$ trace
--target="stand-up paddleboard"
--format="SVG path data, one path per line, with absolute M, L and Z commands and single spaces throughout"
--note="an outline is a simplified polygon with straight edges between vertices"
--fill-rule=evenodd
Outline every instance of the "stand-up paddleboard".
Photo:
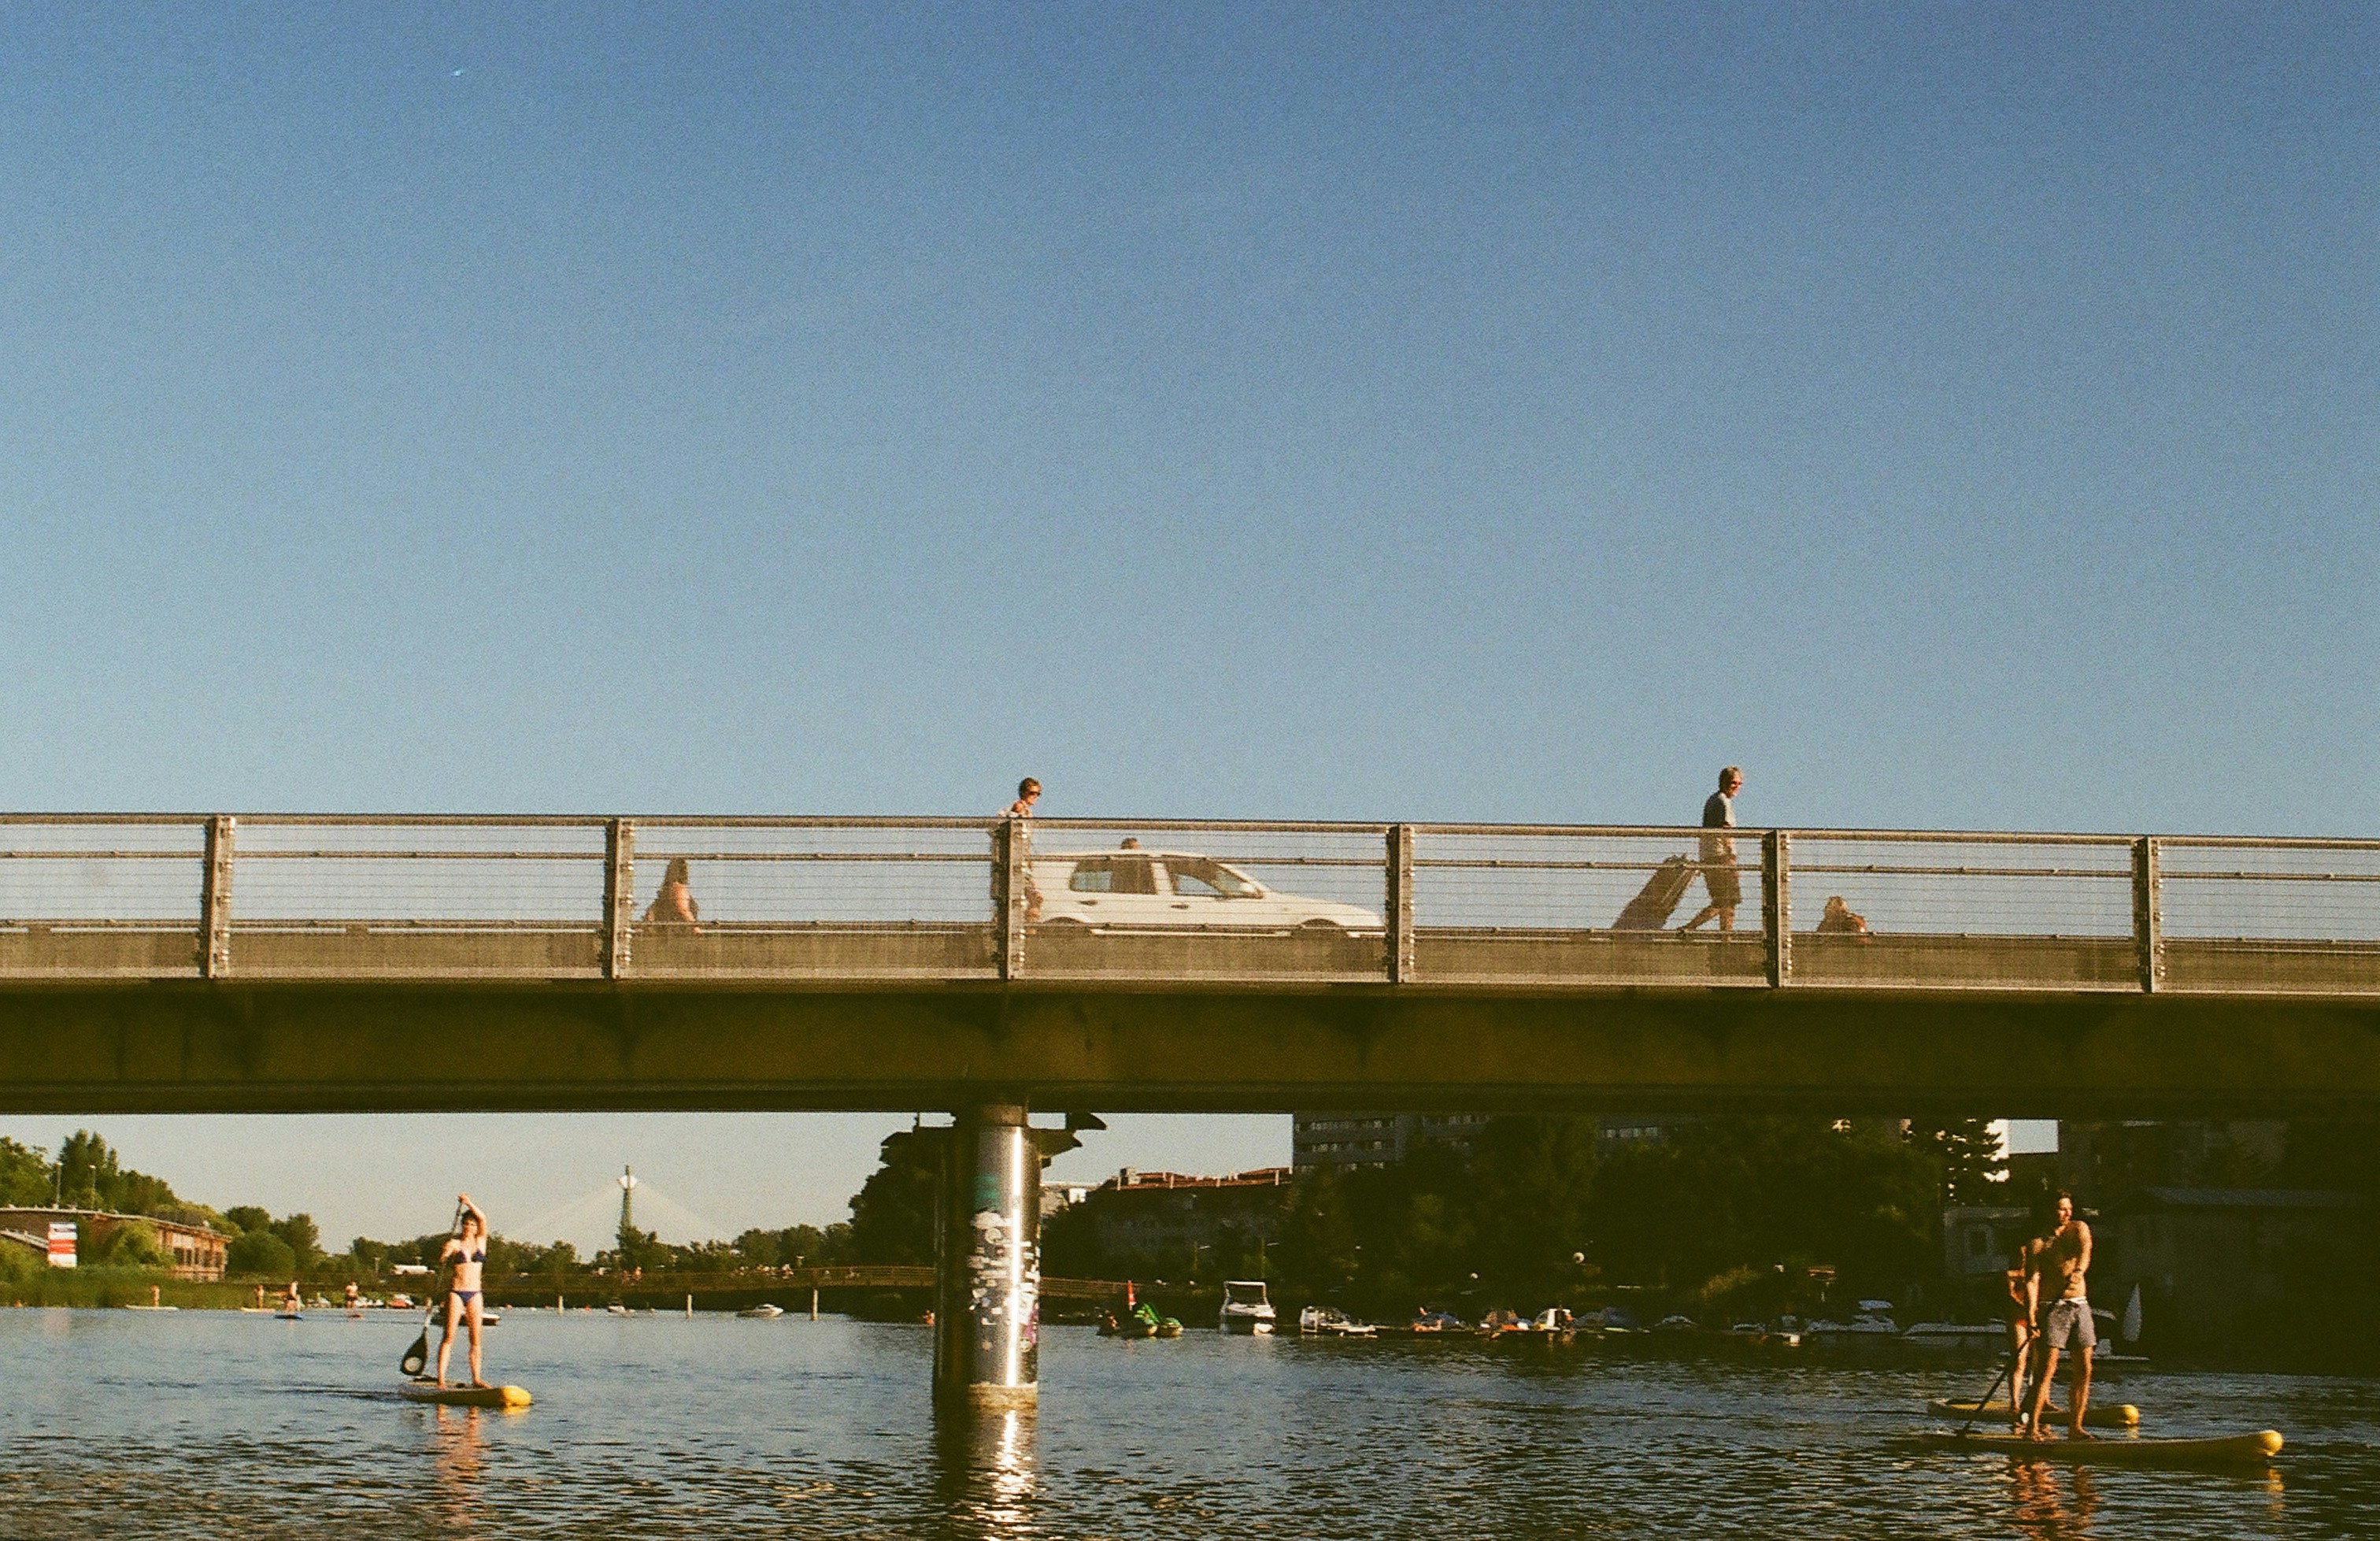
M 2188 1467 L 2263 1466 L 2283 1448 L 2283 1437 L 2274 1430 L 2203 1438 L 2051 1438 L 2038 1441 L 2005 1432 L 1937 1432 L 1917 1436 L 1916 1443 L 1927 1449 L 2004 1454 L 2015 1459 L 2110 1465 Z
M 2014 1415 L 2010 1402 L 2001 1400 L 1980 1404 L 1973 1400 L 1943 1398 L 1930 1401 L 1927 1410 L 1939 1416 L 2004 1422 Z M 2134 1404 L 2094 1402 L 2086 1409 L 2084 1424 L 2093 1427 L 2134 1428 L 2140 1424 L 2140 1411 Z M 2043 1413 L 2046 1423 L 2062 1426 L 2069 1421 L 2067 1410 L 2051 1405 Z
M 400 1395 L 410 1401 L 445 1405 L 517 1409 L 530 1405 L 533 1399 L 526 1389 L 513 1385 L 481 1388 L 458 1385 L 441 1387 L 433 1380 L 412 1380 L 400 1387 Z

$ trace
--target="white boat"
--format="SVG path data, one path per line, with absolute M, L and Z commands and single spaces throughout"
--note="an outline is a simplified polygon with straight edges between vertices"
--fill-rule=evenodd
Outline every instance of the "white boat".
M 751 1319 L 773 1319 L 786 1315 L 783 1308 L 772 1304 L 765 1303 L 738 1311 L 736 1315 L 741 1318 Z
M 1331 1337 L 1354 1338 L 1375 1338 L 1378 1330 L 1376 1326 L 1355 1320 L 1336 1308 L 1308 1304 L 1301 1310 L 1298 1324 L 1301 1334 Z
M 1819 1344 L 1900 1338 L 1900 1329 L 1887 1313 L 1892 1308 L 1888 1301 L 1861 1301 L 1858 1313 L 1848 1323 L 1822 1320 L 1809 1322 L 1802 1329 L 1804 1340 Z
M 1269 1301 L 1265 1282 L 1261 1280 L 1225 1280 L 1218 1326 L 1226 1333 L 1243 1335 L 1271 1335 L 1275 1329 L 1275 1310 Z

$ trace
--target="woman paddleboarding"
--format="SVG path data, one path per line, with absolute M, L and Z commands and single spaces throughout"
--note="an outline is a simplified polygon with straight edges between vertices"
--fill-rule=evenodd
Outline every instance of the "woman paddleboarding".
M 489 1229 L 485 1214 L 464 1194 L 456 1200 L 464 1215 L 458 1233 L 449 1238 L 441 1254 L 441 1266 L 451 1263 L 455 1273 L 447 1296 L 445 1325 L 438 1353 L 437 1383 L 442 1389 L 446 1385 L 449 1361 L 458 1321 L 468 1323 L 468 1359 L 473 1389 L 485 1389 L 490 1385 L 482 1377 L 482 1272 L 488 1255 Z

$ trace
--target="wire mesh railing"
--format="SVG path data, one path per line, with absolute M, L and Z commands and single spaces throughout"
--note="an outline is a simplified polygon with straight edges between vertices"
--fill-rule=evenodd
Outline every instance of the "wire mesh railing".
M 1248 986 L 1382 982 L 1452 988 L 1686 988 L 2380 994 L 2380 842 L 1981 832 L 1087 819 L 20 815 L 0 817 L 0 978 L 952 980 Z

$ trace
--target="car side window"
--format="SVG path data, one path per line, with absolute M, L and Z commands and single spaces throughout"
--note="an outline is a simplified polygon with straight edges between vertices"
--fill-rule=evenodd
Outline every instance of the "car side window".
M 1169 860 L 1168 868 L 1176 893 L 1188 897 L 1227 899 L 1257 897 L 1260 892 L 1252 882 L 1210 858 L 1184 857 Z
M 1068 881 L 1068 887 L 1072 892 L 1102 893 L 1114 892 L 1112 869 L 1107 858 L 1094 857 L 1077 863 Z

